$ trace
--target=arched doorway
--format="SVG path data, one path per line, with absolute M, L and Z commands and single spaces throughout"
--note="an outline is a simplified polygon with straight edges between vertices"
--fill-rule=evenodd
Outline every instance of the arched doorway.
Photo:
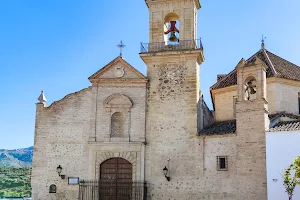
M 132 164 L 126 160 L 122 158 L 116 157 L 118 158 L 112 158 L 105 161 L 100 165 L 100 171 L 99 192 L 99 196 L 101 200 L 126 200 L 131 198 L 132 190 Z

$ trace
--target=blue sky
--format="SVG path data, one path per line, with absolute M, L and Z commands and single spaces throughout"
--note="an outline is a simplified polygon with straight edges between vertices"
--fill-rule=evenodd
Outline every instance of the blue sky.
M 132 65 L 145 74 L 146 66 L 139 57 L 140 42 L 148 42 L 148 9 L 143 0 L 116 0 L 112 1 L 96 0 L 25 0 L 1 0 L 0 5 L 0 104 L 0 147 L 9 149 L 25 147 L 33 145 L 35 118 L 35 104 L 40 93 L 43 88 L 49 104 L 64 97 L 68 94 L 89 86 L 88 77 L 120 54 L 116 46 L 122 38 L 126 46 L 123 57 Z M 242 57 L 247 58 L 260 49 L 260 43 L 262 32 L 266 37 L 266 48 L 272 52 L 300 66 L 299 48 L 300 44 L 300 22 L 300 0 L 288 0 L 284 1 L 274 0 L 233 0 L 229 1 L 211 0 L 201 0 L 202 7 L 198 14 L 198 35 L 202 38 L 205 51 L 205 61 L 201 66 L 201 86 L 207 103 L 211 107 L 209 88 L 215 82 L 217 74 L 227 73 L 232 70 Z

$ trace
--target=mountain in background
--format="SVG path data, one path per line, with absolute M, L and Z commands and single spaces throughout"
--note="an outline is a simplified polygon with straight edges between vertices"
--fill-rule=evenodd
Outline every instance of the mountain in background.
M 0 149 L 0 166 L 13 167 L 20 168 L 27 167 L 31 167 L 32 165 L 33 147 L 33 146 L 26 148 L 16 149 L 12 150 Z

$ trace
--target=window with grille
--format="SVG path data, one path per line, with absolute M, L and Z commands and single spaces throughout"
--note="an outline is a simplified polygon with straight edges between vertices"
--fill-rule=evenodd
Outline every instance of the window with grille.
M 222 171 L 227 171 L 228 169 L 228 161 L 227 156 L 217 156 L 217 170 Z

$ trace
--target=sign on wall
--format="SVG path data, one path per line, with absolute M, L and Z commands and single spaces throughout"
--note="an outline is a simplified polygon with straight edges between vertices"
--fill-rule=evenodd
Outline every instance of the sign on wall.
M 79 183 L 79 177 L 68 177 L 68 184 L 71 185 L 78 185 Z

